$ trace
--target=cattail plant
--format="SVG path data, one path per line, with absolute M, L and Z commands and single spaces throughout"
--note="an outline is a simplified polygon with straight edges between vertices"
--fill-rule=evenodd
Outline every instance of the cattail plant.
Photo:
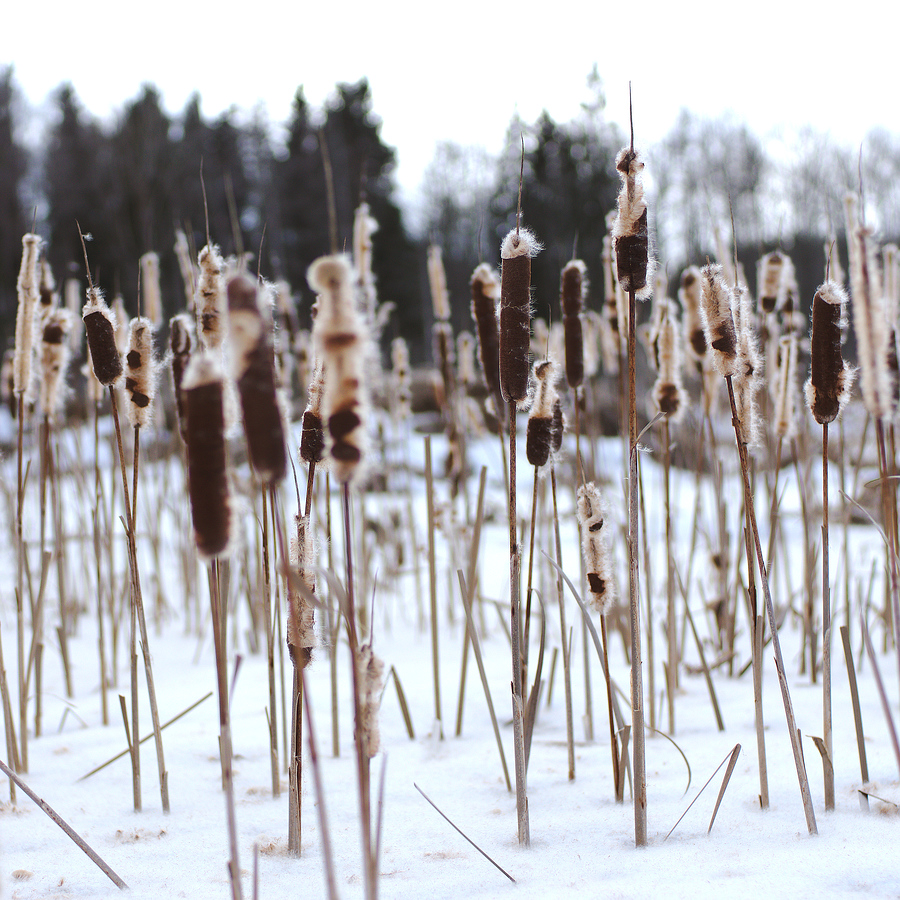
M 748 446 L 753 447 L 759 444 L 761 437 L 759 422 L 760 416 L 757 397 L 763 382 L 763 371 L 764 363 L 758 346 L 749 291 L 743 283 L 738 282 L 731 291 L 732 314 L 737 340 L 739 365 L 734 377 L 735 397 L 744 440 Z
M 162 319 L 162 296 L 160 282 L 159 255 L 153 251 L 145 253 L 140 259 L 141 273 L 142 301 L 144 313 L 154 327 L 160 326 Z
M 701 304 L 707 344 L 712 352 L 714 366 L 725 381 L 729 397 L 743 481 L 745 514 L 748 525 L 747 542 L 748 567 L 752 570 L 751 542 L 755 547 L 757 564 L 762 585 L 790 741 L 792 748 L 808 830 L 811 835 L 817 833 L 815 818 L 802 751 L 787 683 L 774 608 L 770 592 L 767 570 L 759 535 L 750 480 L 748 455 L 736 404 L 733 380 L 740 374 L 741 358 L 728 290 L 720 265 L 708 264 L 702 271 Z
M 374 322 L 376 309 L 377 295 L 372 267 L 373 251 L 372 238 L 378 227 L 377 221 L 372 217 L 368 203 L 364 202 L 357 207 L 354 215 L 353 230 L 353 261 L 356 274 L 360 305 L 363 316 L 370 322 Z
M 588 482 L 577 489 L 576 508 L 591 607 L 602 616 L 606 616 L 616 602 L 617 588 L 610 555 L 608 514 L 599 489 L 594 482 Z
M 261 298 L 255 281 L 242 273 L 231 278 L 226 285 L 229 313 L 229 332 L 232 350 L 233 372 L 239 394 L 250 461 L 255 474 L 266 487 L 277 484 L 285 475 L 287 463 L 283 421 L 276 390 L 273 352 L 271 310 Z
M 762 257 L 758 265 L 759 304 L 762 311 L 766 316 L 775 313 L 782 290 L 782 275 L 785 265 L 785 256 L 780 252 L 775 250 Z
M 578 389 L 583 385 L 585 375 L 584 356 L 584 332 L 582 315 L 587 288 L 586 267 L 582 260 L 571 260 L 563 269 L 561 275 L 560 299 L 565 345 L 565 371 L 567 383 L 573 392 L 575 416 L 576 456 L 579 467 L 583 470 L 580 446 L 580 411 L 581 393 Z
M 170 320 L 169 343 L 175 400 L 176 416 L 182 441 L 186 441 L 187 422 L 181 390 L 185 373 L 194 349 L 196 339 L 192 317 L 187 313 L 179 313 Z
M 628 398 L 629 514 L 628 547 L 630 580 L 631 670 L 635 837 L 635 846 L 645 846 L 647 842 L 647 801 L 639 597 L 637 443 L 636 390 L 636 297 L 646 297 L 652 284 L 652 265 L 650 251 L 647 206 L 644 199 L 641 175 L 644 163 L 634 148 L 633 131 L 631 144 L 618 153 L 615 165 L 622 183 L 617 201 L 617 215 L 612 231 L 618 283 L 628 295 Z
M 225 264 L 217 246 L 208 244 L 200 252 L 198 259 L 200 271 L 194 303 L 197 320 L 197 335 L 202 346 L 208 349 L 216 349 L 222 345 L 226 335 Z
M 831 681 L 831 620 L 829 542 L 828 443 L 828 425 L 839 417 L 849 399 L 855 370 L 843 360 L 841 349 L 842 332 L 846 326 L 846 293 L 836 281 L 828 280 L 817 289 L 812 306 L 812 328 L 810 342 L 810 376 L 805 386 L 805 393 L 807 405 L 815 421 L 822 426 L 823 516 L 822 532 L 823 550 L 822 556 L 823 640 L 822 671 L 823 697 L 823 741 L 827 759 L 824 766 L 825 780 L 825 803 L 827 812 L 834 809 L 833 747 Z
M 516 535 L 516 405 L 528 397 L 531 298 L 530 294 L 531 260 L 542 248 L 529 230 L 517 227 L 508 233 L 501 246 L 502 258 L 499 331 L 499 361 L 501 394 L 508 407 L 509 455 L 509 477 L 508 512 L 509 526 L 511 623 L 513 678 L 513 712 L 518 838 L 520 844 L 530 846 L 529 821 L 526 790 L 526 771 L 523 724 L 524 706 L 522 676 L 522 654 L 520 632 L 520 603 L 519 588 L 521 557 Z

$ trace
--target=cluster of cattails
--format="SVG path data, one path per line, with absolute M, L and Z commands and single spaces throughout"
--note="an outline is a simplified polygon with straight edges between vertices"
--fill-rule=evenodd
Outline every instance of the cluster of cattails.
M 600 491 L 593 481 L 580 486 L 577 492 L 576 511 L 581 538 L 582 552 L 592 608 L 602 615 L 607 615 L 616 601 L 617 591 L 610 550 L 610 531 L 607 509 Z
M 311 265 L 308 275 L 309 284 L 318 295 L 318 311 L 314 326 L 317 359 L 321 360 L 326 372 L 323 406 L 323 418 L 327 425 L 330 440 L 329 453 L 336 478 L 342 483 L 347 483 L 358 473 L 365 449 L 365 431 L 363 418 L 366 406 L 364 363 L 366 359 L 365 335 L 353 295 L 351 266 L 345 256 L 334 255 L 320 258 Z
M 553 360 L 535 361 L 533 368 L 533 379 L 534 383 L 533 400 L 527 424 L 526 439 L 526 456 L 529 463 L 536 467 L 543 467 L 560 448 L 562 443 L 564 424 L 562 409 L 557 387 L 561 374 L 559 365 Z

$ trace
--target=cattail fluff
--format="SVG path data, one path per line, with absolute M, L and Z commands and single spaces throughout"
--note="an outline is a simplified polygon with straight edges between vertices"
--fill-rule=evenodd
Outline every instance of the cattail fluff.
M 584 355 L 584 332 L 582 314 L 587 287 L 586 266 L 582 260 L 571 260 L 563 269 L 561 275 L 561 298 L 562 318 L 565 331 L 565 369 L 567 382 L 570 388 L 574 389 L 581 385 L 585 376 Z
M 623 291 L 632 292 L 642 298 L 648 296 L 652 289 L 652 278 L 653 262 L 650 254 L 647 210 L 640 173 L 644 165 L 637 152 L 630 148 L 623 148 L 616 157 L 616 166 L 622 183 L 617 202 L 618 213 L 612 232 L 616 262 L 618 281 Z
M 609 540 L 610 529 L 607 520 L 607 510 L 599 489 L 593 481 L 578 487 L 576 510 L 581 537 L 583 557 L 592 607 L 602 615 L 606 615 L 615 603 L 617 591 L 611 563 Z
M 324 369 L 319 362 L 315 367 L 313 375 L 309 385 L 307 406 L 302 418 L 302 425 L 300 449 L 300 458 L 308 464 L 318 464 L 323 460 L 325 449 L 325 437 L 322 418 L 322 400 L 324 389 Z
M 507 402 L 521 402 L 527 398 L 528 390 L 531 305 L 530 287 L 531 277 L 531 260 L 542 248 L 528 228 L 512 229 L 501 244 L 500 345 L 500 383 L 502 399 Z
M 678 295 L 684 312 L 684 329 L 688 353 L 697 365 L 702 366 L 707 357 L 707 344 L 700 307 L 702 275 L 698 266 L 689 266 L 682 274 Z
M 222 346 L 225 336 L 225 280 L 223 272 L 225 264 L 217 246 L 208 244 L 201 250 L 198 258 L 200 270 L 195 299 L 198 338 L 202 346 L 209 349 L 214 349 Z
M 319 294 L 319 311 L 315 320 L 314 331 L 317 358 L 323 361 L 326 375 L 323 402 L 323 418 L 327 423 L 330 439 L 330 454 L 336 478 L 342 483 L 348 483 L 357 472 L 364 455 L 365 432 L 363 418 L 367 403 L 363 365 L 366 355 L 362 325 L 353 299 L 351 266 L 345 256 L 335 255 L 320 258 L 313 263 L 308 272 L 309 285 Z
M 701 275 L 700 306 L 706 343 L 712 352 L 712 359 L 715 369 L 724 377 L 735 376 L 738 372 L 738 352 L 737 339 L 732 312 L 730 292 L 724 280 L 722 266 L 717 264 L 709 264 L 702 269 Z
M 686 405 L 686 397 L 682 382 L 681 347 L 679 322 L 675 305 L 671 300 L 663 299 L 659 302 L 660 315 L 653 339 L 654 354 L 656 358 L 658 376 L 652 391 L 653 400 L 657 410 L 665 414 L 671 422 L 677 422 L 682 418 Z
M 566 422 L 559 396 L 557 395 L 553 404 L 551 430 L 551 454 L 554 458 L 560 452 L 562 445 L 566 424 Z
M 284 429 L 275 380 L 271 310 L 260 295 L 256 280 L 239 273 L 227 282 L 230 335 L 234 378 L 238 389 L 250 462 L 257 477 L 265 484 L 275 484 L 285 476 L 287 464 Z
M 287 642 L 294 668 L 303 669 L 310 665 L 313 649 L 316 645 L 314 608 L 313 604 L 302 592 L 291 586 L 288 595 L 288 615 Z M 296 515 L 297 532 L 291 542 L 290 553 L 290 563 L 296 575 L 309 592 L 314 594 L 316 590 L 314 544 L 308 517 Z
M 144 314 L 155 328 L 162 322 L 162 297 L 160 283 L 159 257 L 157 253 L 150 251 L 140 257 L 142 297 L 142 302 Z
M 757 397 L 763 382 L 764 362 L 759 351 L 749 291 L 744 283 L 739 282 L 732 290 L 732 314 L 738 345 L 738 362 L 734 380 L 735 403 L 744 441 L 750 446 L 757 446 L 760 439 L 759 416 Z
M 152 403 L 155 396 L 157 376 L 157 365 L 153 357 L 153 324 L 149 317 L 142 316 L 131 320 L 129 327 L 128 348 L 125 358 L 125 389 L 128 401 L 126 405 L 126 413 L 129 423 L 134 427 L 145 427 L 150 423 L 152 412 Z
M 428 247 L 427 254 L 427 268 L 434 318 L 438 321 L 448 321 L 451 315 L 448 296 L 445 271 L 439 246 L 433 244 Z
M 353 225 L 353 262 L 356 273 L 361 308 L 364 316 L 369 322 L 374 320 L 377 293 L 372 268 L 373 251 L 372 236 L 377 230 L 378 224 L 371 215 L 369 205 L 363 201 L 356 210 Z
M 188 468 L 188 486 L 195 543 L 202 557 L 211 558 L 225 553 L 229 545 L 232 518 L 225 436 L 223 372 L 219 360 L 207 350 L 194 354 L 185 373 L 182 388 L 187 424 L 186 444 Z
M 15 420 L 17 413 L 17 402 L 15 397 L 14 384 L 14 367 L 15 351 L 11 347 L 4 352 L 0 369 L 0 397 L 7 406 L 9 410 L 11 418 Z
M 778 312 L 780 316 L 782 329 L 786 333 L 802 330 L 805 326 L 804 318 L 800 309 L 799 290 L 795 268 L 790 257 L 785 256 L 781 279 L 781 289 L 778 304 Z
M 834 421 L 841 413 L 848 402 L 856 371 L 843 360 L 841 348 L 842 334 L 846 324 L 846 313 L 847 294 L 836 281 L 826 281 L 817 289 L 812 306 L 812 327 L 810 343 L 811 365 L 809 378 L 805 386 L 805 393 L 807 405 L 816 422 L 823 425 Z
M 194 346 L 195 339 L 192 317 L 187 313 L 179 313 L 170 320 L 169 344 L 173 379 L 176 413 L 180 435 L 185 441 L 186 429 L 187 425 L 183 399 L 181 391 L 185 372 L 189 363 Z
M 870 231 L 864 226 L 858 226 L 850 238 L 855 246 L 851 258 L 852 310 L 860 367 L 860 388 L 866 408 L 874 418 L 883 418 L 891 414 L 891 393 L 889 380 L 887 355 L 889 331 L 879 281 L 878 263 L 870 239 Z
M 22 238 L 23 252 L 17 284 L 18 300 L 16 328 L 14 371 L 14 390 L 17 395 L 23 396 L 29 391 L 32 379 L 35 336 L 35 313 L 39 298 L 38 261 L 41 239 L 37 234 L 27 233 Z
M 474 271 L 470 279 L 471 297 L 471 314 L 476 326 L 479 358 L 487 386 L 491 396 L 500 397 L 499 352 L 499 327 L 497 313 L 497 306 L 500 295 L 500 282 L 494 270 L 486 263 L 481 263 Z
M 92 287 L 87 290 L 87 301 L 82 312 L 94 374 L 98 382 L 104 386 L 115 385 L 123 373 L 122 360 L 117 343 L 117 320 L 105 301 L 99 288 Z
M 784 256 L 777 250 L 769 253 L 761 258 L 758 269 L 759 301 L 762 312 L 766 314 L 771 314 L 775 312 L 781 291 L 782 274 L 784 267 Z
M 40 403 L 45 415 L 53 416 L 61 404 L 63 397 L 63 390 L 70 354 L 68 335 L 72 326 L 72 317 L 66 309 L 53 309 L 45 315 L 42 328 L 41 351 L 41 370 Z
M 887 244 L 883 249 L 883 293 L 885 312 L 888 329 L 888 338 L 887 361 L 891 390 L 892 406 L 896 409 L 900 395 L 900 360 L 898 360 L 897 330 L 898 322 L 898 308 L 900 304 L 900 286 L 897 279 L 897 255 L 898 247 L 894 244 Z
M 407 343 L 401 336 L 392 340 L 391 349 L 392 370 L 394 390 L 393 394 L 395 415 L 400 422 L 408 418 L 411 412 L 411 389 L 409 352 Z
M 615 356 L 618 357 L 620 343 L 623 337 L 622 312 L 620 308 L 618 284 L 615 275 L 616 266 L 612 232 L 617 218 L 616 211 L 611 211 L 606 218 L 607 232 L 603 239 L 602 260 L 604 276 L 604 303 L 605 317 L 610 331 L 614 337 L 616 345 Z
M 359 691 L 359 701 L 361 716 L 361 731 L 364 741 L 365 752 L 368 758 L 374 757 L 380 750 L 380 736 L 378 716 L 383 679 L 384 663 L 374 654 L 370 645 L 366 644 L 359 647 L 356 660 Z
M 790 439 L 796 434 L 796 374 L 798 337 L 795 331 L 780 337 L 778 352 L 778 366 L 776 376 L 776 392 L 774 412 L 774 426 L 776 435 L 783 439 Z
M 457 367 L 457 380 L 467 394 L 475 382 L 474 345 L 474 339 L 471 333 L 467 331 L 459 332 L 456 343 Z
M 534 396 L 527 424 L 526 441 L 526 457 L 531 466 L 542 467 L 548 462 L 553 448 L 554 409 L 558 400 L 557 383 L 561 375 L 559 365 L 553 360 L 535 361 L 533 368 Z
M 174 248 L 185 292 L 186 301 L 188 310 L 194 307 L 194 272 L 190 249 L 187 238 L 183 230 L 176 229 L 176 239 Z

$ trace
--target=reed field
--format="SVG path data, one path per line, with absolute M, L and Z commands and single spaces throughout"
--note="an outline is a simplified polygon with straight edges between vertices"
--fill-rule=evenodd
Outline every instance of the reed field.
M 896 849 L 900 807 L 900 534 L 896 488 L 900 258 L 869 231 L 850 196 L 815 297 L 800 297 L 791 257 L 779 249 L 760 258 L 754 294 L 731 246 L 675 274 L 653 256 L 641 157 L 631 141 L 612 161 L 622 183 L 601 259 L 571 260 L 560 272 L 560 302 L 550 323 L 532 319 L 532 271 L 543 265 L 540 235 L 528 231 L 526 196 L 504 240 L 472 274 L 470 330 L 455 334 L 439 245 L 427 251 L 434 363 L 412 369 L 405 342 L 386 338 L 391 308 L 371 273 L 373 217 L 362 203 L 346 246 L 311 265 L 307 281 L 318 298 L 311 332 L 300 329 L 291 285 L 269 282 L 246 257 L 225 258 L 210 234 L 204 247 L 155 248 L 179 256 L 186 310 L 162 322 L 157 253 L 141 258 L 141 308 L 129 311 L 92 269 L 88 239 L 77 290 L 58 289 L 36 234 L 24 235 L 15 349 L 4 366 L 7 407 L 0 412 L 3 568 L 0 598 L 2 898 L 194 897 L 695 897 L 898 896 Z M 588 279 L 604 302 L 588 308 Z M 842 355 L 852 333 L 856 363 Z

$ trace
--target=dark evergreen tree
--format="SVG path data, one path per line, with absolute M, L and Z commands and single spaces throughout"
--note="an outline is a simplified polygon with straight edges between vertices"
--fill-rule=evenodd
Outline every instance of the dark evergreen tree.
M 16 111 L 17 93 L 13 80 L 13 70 L 11 66 L 0 69 L 0 220 L 3 224 L 0 230 L 0 317 L 6 337 L 13 334 L 16 305 L 16 283 L 22 252 L 22 236 L 31 225 L 24 212 L 19 194 L 21 182 L 25 175 L 28 161 L 27 153 L 17 140 L 16 131 Z

